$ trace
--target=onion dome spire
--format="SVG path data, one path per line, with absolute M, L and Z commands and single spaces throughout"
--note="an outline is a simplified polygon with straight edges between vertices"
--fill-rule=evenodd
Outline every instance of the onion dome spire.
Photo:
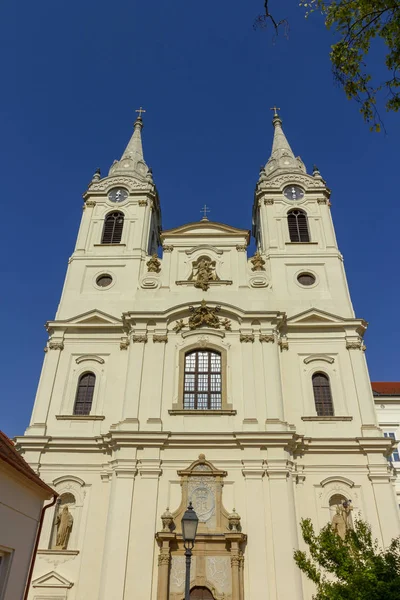
M 278 108 L 274 107 L 272 110 L 274 111 L 273 123 L 274 129 L 274 134 L 271 155 L 265 167 L 265 170 L 267 177 L 277 174 L 284 171 L 289 172 L 301 172 L 306 173 L 306 168 L 300 157 L 295 157 L 295 156 L 286 137 L 282 128 L 282 121 L 278 113 Z
M 142 112 L 147 112 L 141 108 L 136 111 L 139 115 L 134 124 L 134 130 L 131 138 L 120 160 L 114 162 L 109 171 L 109 176 L 125 174 L 124 175 L 139 177 L 141 179 L 145 178 L 149 170 L 147 165 L 144 159 L 141 134 L 143 126 Z

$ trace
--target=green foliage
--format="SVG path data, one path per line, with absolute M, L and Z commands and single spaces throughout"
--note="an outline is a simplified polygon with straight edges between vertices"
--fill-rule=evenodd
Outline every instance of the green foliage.
M 360 110 L 366 122 L 371 123 L 371 129 L 380 130 L 380 119 L 377 107 L 377 98 L 381 91 L 385 97 L 385 106 L 387 111 L 398 111 L 400 107 L 400 79 L 398 71 L 400 64 L 400 2 L 396 0 L 300 0 L 300 5 L 306 9 L 307 15 L 318 10 L 324 14 L 326 27 L 337 33 L 338 41 L 332 45 L 331 58 L 335 78 L 343 87 L 347 97 L 360 103 Z M 382 81 L 375 81 L 366 63 L 367 57 L 371 50 L 371 43 L 375 41 L 376 47 L 380 51 L 379 40 L 385 47 L 385 67 Z
M 320 533 L 316 534 L 310 519 L 303 519 L 301 525 L 303 538 L 308 547 L 308 553 L 298 550 L 294 551 L 294 558 L 297 565 L 306 576 L 316 584 L 317 593 L 313 598 L 317 600 L 400 600 L 400 538 L 394 539 L 388 548 L 383 550 L 378 547 L 377 541 L 372 538 L 370 526 L 363 520 L 355 520 L 354 530 L 348 531 L 345 541 L 341 539 L 329 524 L 322 529 Z

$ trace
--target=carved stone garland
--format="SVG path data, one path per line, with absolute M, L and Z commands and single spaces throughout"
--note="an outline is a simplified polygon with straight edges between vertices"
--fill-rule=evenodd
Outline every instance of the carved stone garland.
M 157 600 L 183 600 L 185 579 L 185 561 L 181 525 L 181 520 L 188 504 L 191 501 L 199 519 L 199 523 L 193 555 L 191 573 L 191 587 L 197 586 L 209 588 L 216 600 L 243 600 L 243 547 L 247 536 L 241 532 L 240 517 L 235 510 L 229 514 L 222 505 L 223 479 L 227 473 L 216 469 L 202 454 L 188 469 L 177 472 L 181 478 L 182 498 L 180 507 L 172 513 L 168 509 L 162 516 L 163 529 L 155 535 L 160 548 L 159 561 L 159 572 Z

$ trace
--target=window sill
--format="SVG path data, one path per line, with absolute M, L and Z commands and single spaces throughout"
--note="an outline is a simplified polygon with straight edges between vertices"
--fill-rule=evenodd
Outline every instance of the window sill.
M 56 415 L 56 420 L 63 420 L 82 421 L 82 420 L 89 421 L 97 421 L 104 420 L 106 416 L 102 415 Z
M 318 245 L 318 242 L 313 242 L 309 241 L 311 242 L 285 242 L 285 245 Z
M 304 416 L 300 418 L 304 421 L 310 421 L 315 422 L 322 421 L 327 422 L 334 421 L 332 422 L 339 421 L 352 421 L 354 417 L 350 416 Z
M 103 244 L 93 244 L 94 247 L 101 247 L 105 246 L 108 247 L 112 246 L 119 247 L 126 247 L 126 244 L 122 243 L 105 243 Z
M 236 415 L 238 411 L 230 409 L 208 410 L 200 410 L 178 409 L 172 409 L 167 412 L 171 415 L 186 415 L 184 416 L 191 415 L 219 415 Z

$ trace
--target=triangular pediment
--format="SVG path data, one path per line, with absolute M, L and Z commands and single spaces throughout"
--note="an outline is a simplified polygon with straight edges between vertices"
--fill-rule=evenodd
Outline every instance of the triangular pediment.
M 32 582 L 32 586 L 38 588 L 71 588 L 74 584 L 68 580 L 64 577 L 54 571 L 52 571 L 36 579 Z
M 246 237 L 246 239 L 249 239 L 250 233 L 248 230 L 240 229 L 221 223 L 205 220 L 186 224 L 176 228 L 163 231 L 161 235 L 161 239 L 182 236 L 210 236 L 217 235 Z
M 58 329 L 62 329 L 74 327 L 82 327 L 89 326 L 87 327 L 106 326 L 122 326 L 122 320 L 117 318 L 102 311 L 95 309 L 94 310 L 63 320 L 52 321 L 47 323 L 47 331 Z
M 102 311 L 96 309 L 69 319 L 66 321 L 67 323 L 82 324 L 122 324 L 121 320 L 117 318 Z
M 331 330 L 343 332 L 347 334 L 355 333 L 362 337 L 367 329 L 368 323 L 362 319 L 346 318 L 330 313 L 318 309 L 312 308 L 291 317 L 286 320 L 285 324 L 286 328 L 293 331 L 297 329 L 302 330 L 312 329 L 315 331 L 324 331 Z
M 308 310 L 293 316 L 287 319 L 287 325 L 306 325 L 310 324 L 321 325 L 340 325 L 355 321 L 352 319 L 347 319 L 331 313 L 316 309 L 308 309 Z

